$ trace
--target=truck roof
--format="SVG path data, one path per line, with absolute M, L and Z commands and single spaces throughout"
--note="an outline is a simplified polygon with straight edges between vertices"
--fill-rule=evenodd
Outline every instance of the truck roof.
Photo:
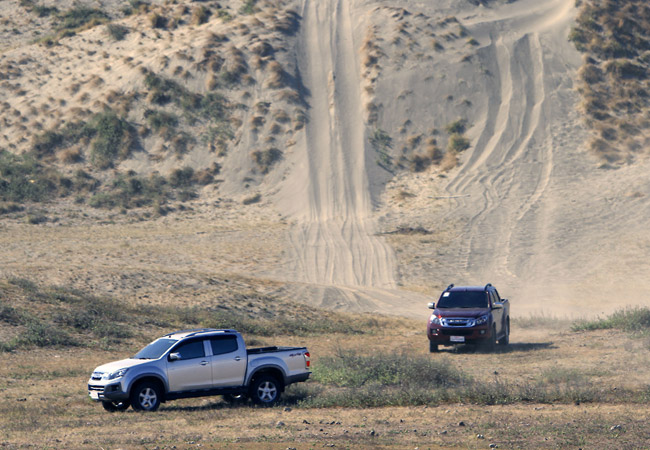
M 451 291 L 456 292 L 463 291 L 467 292 L 468 291 L 474 291 L 483 292 L 487 291 L 491 288 L 493 288 L 492 284 L 490 283 L 487 284 L 483 286 L 454 286 L 453 284 L 449 285 L 445 291 Z
M 193 336 L 205 334 L 236 334 L 237 332 L 232 329 L 224 329 L 202 328 L 192 329 L 175 331 L 167 334 L 163 336 L 175 339 L 182 339 Z

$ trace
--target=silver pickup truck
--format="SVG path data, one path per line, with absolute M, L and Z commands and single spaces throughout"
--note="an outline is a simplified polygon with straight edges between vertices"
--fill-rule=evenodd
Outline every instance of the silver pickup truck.
M 285 387 L 296 382 L 306 381 L 310 375 L 310 355 L 306 347 L 271 347 L 247 349 L 241 335 L 234 330 L 218 329 L 194 329 L 170 333 L 152 342 L 131 358 L 113 362 L 97 367 L 93 372 L 88 382 L 88 389 L 90 398 L 101 403 L 107 411 L 125 410 L 131 405 L 135 410 L 155 411 L 162 402 L 182 398 L 221 395 L 228 400 L 249 396 L 256 404 L 271 405 L 277 402 Z

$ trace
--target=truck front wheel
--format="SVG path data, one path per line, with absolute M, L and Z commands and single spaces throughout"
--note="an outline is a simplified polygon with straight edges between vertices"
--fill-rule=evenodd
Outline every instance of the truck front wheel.
M 264 406 L 271 406 L 279 400 L 280 396 L 281 386 L 277 379 L 269 375 L 262 375 L 254 380 L 250 388 L 250 396 L 255 403 Z
M 125 411 L 130 406 L 130 402 L 128 401 L 115 402 L 113 401 L 101 401 L 102 405 L 105 410 L 110 412 Z
M 435 353 L 438 352 L 438 344 L 436 344 L 431 341 L 429 341 L 429 350 L 431 353 Z
M 158 384 L 146 381 L 136 385 L 131 392 L 131 403 L 134 410 L 152 412 L 157 410 L 160 404 L 162 392 Z
M 509 318 L 507 318 L 505 324 L 504 336 L 498 341 L 498 345 L 505 346 L 509 344 L 509 339 L 510 329 Z

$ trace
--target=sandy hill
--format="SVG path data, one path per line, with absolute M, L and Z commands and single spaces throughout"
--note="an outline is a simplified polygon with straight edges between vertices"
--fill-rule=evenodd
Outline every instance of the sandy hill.
M 0 138 L 4 227 L 5 276 L 29 272 L 56 282 L 85 283 L 128 297 L 133 285 L 156 273 L 166 285 L 175 271 L 197 279 L 212 272 L 238 274 L 282 284 L 282 295 L 327 307 L 423 316 L 423 303 L 448 283 L 493 283 L 517 303 L 516 312 L 591 315 L 647 301 L 649 191 L 644 91 L 649 61 L 644 33 L 648 10 L 642 3 L 557 0 L 399 2 L 343 0 L 149 1 L 58 1 L 0 0 Z M 119 240 L 132 239 L 133 228 L 67 233 L 86 237 L 77 256 L 54 244 L 41 244 L 39 256 L 15 256 L 36 241 L 22 218 L 36 203 L 68 213 L 58 224 L 79 227 L 77 210 L 88 216 L 87 223 L 121 209 L 126 222 L 143 208 L 154 209 L 149 218 L 170 241 L 156 243 L 157 233 L 122 257 L 100 258 L 106 243 L 93 247 L 97 233 Z M 233 231 L 204 242 L 179 230 L 211 230 Z M 62 238 L 52 226 L 46 242 Z M 64 260 L 69 273 L 50 267 Z M 612 52 L 612 36 L 620 38 Z

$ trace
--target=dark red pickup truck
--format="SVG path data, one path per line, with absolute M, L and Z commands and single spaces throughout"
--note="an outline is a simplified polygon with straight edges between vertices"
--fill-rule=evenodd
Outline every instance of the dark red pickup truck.
M 430 302 L 429 307 L 433 312 L 428 322 L 427 333 L 430 345 L 430 352 L 438 352 L 438 345 L 474 344 L 483 343 L 492 348 L 497 344 L 504 345 L 509 344 L 510 324 L 510 305 L 508 300 L 500 297 L 496 289 L 489 283 L 484 286 L 456 286 L 452 284 L 443 291 L 437 304 Z

